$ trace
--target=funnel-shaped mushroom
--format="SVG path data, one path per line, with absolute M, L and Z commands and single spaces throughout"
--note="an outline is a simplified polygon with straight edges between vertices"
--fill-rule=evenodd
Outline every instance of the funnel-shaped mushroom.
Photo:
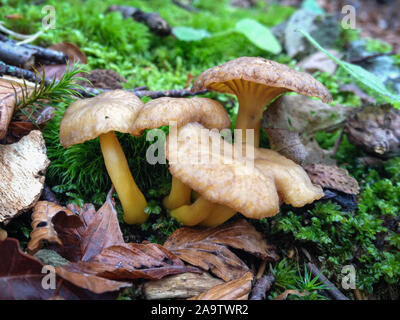
M 101 148 L 108 173 L 119 197 L 124 213 L 124 219 L 127 224 L 139 224 L 145 222 L 148 216 L 144 211 L 147 203 L 145 198 L 133 179 L 124 153 L 114 132 L 115 131 L 132 134 L 132 126 L 139 112 L 142 108 L 144 104 L 138 97 L 129 92 L 121 90 L 116 90 L 104 93 L 95 97 L 76 101 L 69 106 L 65 112 L 60 125 L 60 141 L 62 146 L 66 147 L 99 137 Z
M 192 90 L 195 91 L 208 90 L 223 93 L 229 93 L 237 96 L 239 104 L 239 109 L 235 128 L 244 130 L 242 138 L 244 144 L 246 140 L 245 135 L 245 129 L 254 129 L 254 145 L 259 146 L 259 135 L 262 113 L 265 107 L 273 100 L 284 92 L 293 91 L 303 95 L 320 98 L 325 102 L 331 101 L 331 96 L 328 90 L 319 82 L 310 75 L 306 73 L 296 71 L 291 69 L 285 65 L 258 57 L 241 57 L 204 71 L 195 81 Z
M 202 195 L 193 205 L 187 205 L 172 211 L 171 215 L 180 217 L 185 216 L 187 220 L 198 222 L 203 216 L 204 204 L 196 204 L 201 198 L 213 203 L 214 207 L 208 205 L 206 210 L 213 210 L 216 204 L 224 205 L 250 218 L 259 219 L 275 215 L 279 212 L 280 203 L 284 202 L 296 207 L 300 207 L 319 199 L 324 195 L 321 187 L 312 184 L 306 172 L 297 164 L 274 151 L 255 147 L 253 155 L 246 155 L 246 145 L 233 145 L 222 139 L 218 133 L 209 131 L 209 141 L 201 139 L 203 127 L 197 123 L 191 123 L 181 128 L 178 132 L 176 137 L 169 135 L 167 142 L 167 158 L 174 156 L 179 160 L 170 164 L 170 173 Z M 210 225 L 223 222 L 230 217 L 228 209 L 224 217 L 206 217 L 201 224 Z M 242 148 L 241 156 L 235 154 L 235 148 Z M 170 139 L 177 139 L 177 143 L 170 143 Z M 200 161 L 207 158 L 209 161 Z M 219 147 L 214 146 L 215 141 Z
M 176 122 L 176 127 L 179 128 L 189 123 L 196 122 L 200 123 L 205 127 L 210 129 L 215 128 L 219 130 L 230 127 L 230 119 L 225 109 L 219 102 L 206 98 L 176 98 L 162 97 L 146 103 L 136 119 L 133 130 L 135 136 L 140 136 L 145 129 L 151 129 L 163 126 L 168 125 L 172 122 Z M 186 204 L 190 204 L 191 189 L 174 176 L 172 182 L 172 186 L 170 194 L 164 200 L 164 205 L 167 209 L 171 210 Z

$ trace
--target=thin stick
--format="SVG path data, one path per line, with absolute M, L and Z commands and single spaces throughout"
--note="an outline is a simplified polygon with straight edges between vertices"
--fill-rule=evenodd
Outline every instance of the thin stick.
M 250 300 L 265 300 L 267 295 L 272 286 L 275 281 L 275 278 L 270 273 L 269 275 L 263 276 L 257 280 L 253 288 L 252 289 L 250 296 Z
M 337 289 L 322 273 L 313 263 L 307 263 L 306 267 L 307 266 L 308 270 L 310 270 L 313 277 L 318 277 L 318 281 L 319 281 L 325 284 L 329 289 L 330 290 L 327 290 L 328 294 L 331 295 L 332 298 L 336 300 L 350 300 L 346 296 Z

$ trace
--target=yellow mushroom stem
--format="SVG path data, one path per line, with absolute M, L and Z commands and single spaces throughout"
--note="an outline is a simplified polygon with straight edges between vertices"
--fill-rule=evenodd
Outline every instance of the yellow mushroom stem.
M 182 223 L 186 226 L 194 226 L 198 224 L 207 218 L 211 213 L 214 208 L 215 204 L 209 201 L 202 197 L 199 197 L 193 204 L 189 205 L 185 205 L 171 211 L 171 216 L 175 218 L 178 221 Z
M 242 129 L 242 143 L 251 143 L 246 141 L 246 129 L 254 129 L 254 146 L 258 148 L 260 139 L 260 131 L 262 116 L 265 107 L 272 102 L 272 100 L 281 94 L 283 90 L 279 88 L 269 88 L 263 85 L 240 81 L 236 81 L 236 86 L 234 87 L 237 94 L 239 105 L 239 109 L 236 122 L 236 129 Z
M 141 224 L 147 220 L 148 216 L 144 211 L 147 205 L 147 201 L 138 187 L 135 182 L 130 171 L 127 160 L 120 144 L 114 132 L 113 131 L 100 135 L 100 143 L 106 167 L 109 175 L 119 197 L 124 213 L 124 221 L 129 224 Z
M 198 225 L 208 227 L 214 227 L 219 225 L 225 222 L 235 215 L 237 211 L 227 206 L 219 204 L 215 204 L 213 209 L 210 215 Z
M 166 197 L 164 198 L 163 203 L 164 207 L 170 210 L 173 210 L 180 207 L 184 205 L 189 205 L 191 201 L 191 189 L 190 187 L 186 185 L 178 179 L 174 177 L 172 177 L 172 184 L 170 194 Z

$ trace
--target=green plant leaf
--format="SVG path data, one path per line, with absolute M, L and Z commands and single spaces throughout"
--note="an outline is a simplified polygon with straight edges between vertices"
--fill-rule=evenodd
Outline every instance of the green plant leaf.
M 180 26 L 172 28 L 172 32 L 179 40 L 184 41 L 198 41 L 208 37 L 210 37 L 210 34 L 207 30 L 203 29 L 196 29 L 189 27 Z
M 360 82 L 369 88 L 373 92 L 378 94 L 384 97 L 388 102 L 393 103 L 400 103 L 400 96 L 393 93 L 389 91 L 381 80 L 377 76 L 361 67 L 341 60 L 330 53 L 319 45 L 317 41 L 309 34 L 303 30 L 299 30 L 310 42 L 311 44 L 331 58 L 333 60 L 346 71 Z
M 253 44 L 262 49 L 270 52 L 274 54 L 279 54 L 282 50 L 281 44 L 279 42 L 270 30 L 270 29 L 266 27 L 258 22 L 252 19 L 243 19 L 238 21 L 235 27 L 235 31 L 240 33 L 246 36 Z

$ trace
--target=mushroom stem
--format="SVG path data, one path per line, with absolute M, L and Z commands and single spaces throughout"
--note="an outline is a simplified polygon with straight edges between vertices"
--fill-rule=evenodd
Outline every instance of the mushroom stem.
M 173 210 L 180 207 L 184 205 L 189 205 L 191 201 L 191 188 L 186 185 L 178 179 L 174 177 L 172 177 L 172 182 L 170 194 L 164 198 L 163 203 L 164 207 L 168 209 L 169 210 Z
M 129 224 L 140 224 L 146 221 L 148 216 L 144 211 L 147 205 L 147 201 L 138 187 L 135 182 L 130 171 L 125 155 L 119 142 L 114 132 L 112 131 L 99 136 L 100 142 L 105 164 L 109 175 L 119 197 L 124 213 L 124 221 Z
M 199 197 L 193 204 L 189 205 L 185 205 L 171 211 L 171 216 L 175 218 L 178 221 L 182 223 L 186 226 L 193 226 L 198 224 L 202 221 L 206 219 L 211 213 L 215 205 L 215 204 L 209 201 L 202 197 Z
M 236 122 L 236 129 L 242 129 L 242 143 L 251 143 L 246 141 L 246 129 L 254 129 L 254 146 L 259 148 L 261 122 L 263 111 L 268 104 L 281 93 L 275 88 L 266 90 L 264 86 L 247 83 L 247 85 L 242 84 L 243 88 L 239 90 L 237 95 L 239 104 L 239 109 Z
M 225 222 L 230 219 L 230 218 L 236 214 L 236 210 L 224 205 L 216 204 L 210 215 L 198 225 L 208 227 L 214 227 L 219 225 Z

